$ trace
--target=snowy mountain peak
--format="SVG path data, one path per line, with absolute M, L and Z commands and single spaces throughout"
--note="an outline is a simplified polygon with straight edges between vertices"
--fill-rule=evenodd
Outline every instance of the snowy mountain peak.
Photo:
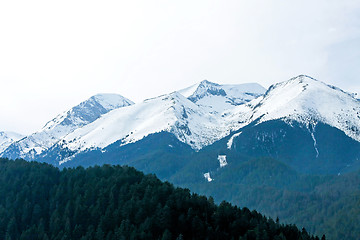
M 52 129 L 58 125 L 70 126 L 79 127 L 87 124 L 94 121 L 103 114 L 115 109 L 122 107 L 128 106 L 134 104 L 132 101 L 118 94 L 97 94 L 82 102 L 78 105 L 63 113 L 59 115 L 44 126 L 42 130 L 48 130 Z
M 260 122 L 276 119 L 282 119 L 286 121 L 296 121 L 301 122 L 307 125 L 321 122 L 339 129 L 349 136 L 360 142 L 360 106 L 359 102 L 349 94 L 338 88 L 327 84 L 305 75 L 301 75 L 287 81 L 272 85 L 268 90 L 264 96 L 251 103 L 252 107 L 252 115 L 250 121 L 257 119 Z
M 304 79 L 315 80 L 313 81 L 318 81 L 318 80 L 308 75 L 302 74 L 299 75 L 288 80 L 288 81 L 292 81 L 296 80 L 303 81 Z
M 219 86 L 219 84 L 211 82 L 205 79 L 205 80 L 202 81 L 198 84 L 200 85 L 202 85 L 207 86 L 205 85 Z
M 201 82 L 192 86 L 179 91 L 179 93 L 198 105 L 207 110 L 213 113 L 217 113 L 221 114 L 225 111 L 229 110 L 237 106 L 248 102 L 264 94 L 266 90 L 260 85 L 256 83 L 251 83 L 232 85 L 222 85 L 205 80 Z
M 42 153 L 45 150 L 52 146 L 64 137 L 75 130 L 84 126 L 94 121 L 104 114 L 105 114 L 112 110 L 134 104 L 133 102 L 117 94 L 98 94 L 91 97 L 85 101 L 59 115 L 47 123 L 41 130 L 30 135 L 18 141 L 11 144 L 1 155 L 5 157 L 32 159 L 38 154 Z
M 319 81 L 309 76 L 305 75 L 299 75 L 297 76 L 292 78 L 286 81 L 281 82 L 271 85 L 267 91 L 266 90 L 265 96 L 268 95 L 269 92 L 274 91 L 274 89 L 293 88 L 296 86 L 302 86 L 304 91 L 305 89 L 306 91 L 307 86 L 316 82 L 320 82 Z
M 94 96 L 90 98 L 93 99 L 103 106 L 106 110 L 111 110 L 122 107 L 127 106 L 134 104 L 135 103 L 121 95 L 117 94 L 103 93 L 104 94 L 100 94 L 94 95 Z
M 22 135 L 17 133 L 11 132 L 6 131 L 6 132 L 1 131 L 0 134 L 0 152 L 1 152 L 7 148 L 10 145 L 14 142 L 19 140 L 25 136 Z
M 194 93 L 190 96 L 187 98 L 193 102 L 196 102 L 206 96 L 212 95 L 213 96 L 226 96 L 226 94 L 225 90 L 221 88 L 221 85 L 210 82 L 206 80 L 205 80 L 201 82 L 200 83 Z

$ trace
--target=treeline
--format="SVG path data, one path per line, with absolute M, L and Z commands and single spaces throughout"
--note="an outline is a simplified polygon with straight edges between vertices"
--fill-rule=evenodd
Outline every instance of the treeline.
M 246 208 L 241 209 L 226 202 L 216 205 L 212 198 L 191 194 L 188 189 L 176 188 L 168 182 L 163 183 L 153 175 L 146 175 L 130 167 L 125 167 L 105 165 L 101 167 L 66 169 L 60 170 L 50 165 L 19 160 L 11 161 L 0 158 L 0 239 L 10 240 L 21 239 L 56 239 L 60 240 L 71 239 L 103 239 L 107 240 L 116 239 L 243 239 L 319 239 L 308 234 L 305 229 L 299 230 L 295 225 L 284 225 Z

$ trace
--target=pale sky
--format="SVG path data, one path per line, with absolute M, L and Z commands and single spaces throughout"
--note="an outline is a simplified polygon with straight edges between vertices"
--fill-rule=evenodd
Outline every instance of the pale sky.
M 187 87 L 204 79 L 221 84 L 234 84 L 257 82 L 265 87 L 301 74 L 306 74 L 350 92 L 360 92 L 360 0 L 242 0 L 230 1 L 224 0 L 160 1 L 154 0 L 132 1 L 48 1 L 14 1 L 0 1 L 0 79 L 1 83 L 0 106 L 0 131 L 12 131 L 28 134 L 39 129 L 55 116 L 97 93 L 118 93 L 136 102 Z

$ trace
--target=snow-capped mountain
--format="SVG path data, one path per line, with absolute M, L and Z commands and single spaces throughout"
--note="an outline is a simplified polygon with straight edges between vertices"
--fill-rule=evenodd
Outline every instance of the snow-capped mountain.
M 120 95 L 114 94 L 99 94 L 92 97 L 67 111 L 59 115 L 49 122 L 40 130 L 22 139 L 11 144 L 2 154 L 2 156 L 12 158 L 22 158 L 30 160 L 36 158 L 36 156 L 56 143 L 61 139 L 73 131 L 86 125 L 94 121 L 104 114 L 115 109 L 128 106 L 134 103 Z
M 359 101 L 340 89 L 307 76 L 302 75 L 287 81 L 272 85 L 264 95 L 252 101 L 248 104 L 240 106 L 227 118 L 232 121 L 239 120 L 239 129 L 228 137 L 226 145 L 229 151 L 243 154 L 253 157 L 271 157 L 282 161 L 298 171 L 306 173 L 317 173 L 336 174 L 359 168 L 360 150 L 360 105 Z
M 147 149 L 151 141 L 159 141 L 167 147 L 174 148 L 174 142 L 166 144 L 161 138 L 178 141 L 182 148 L 190 147 L 187 151 L 199 152 L 207 146 L 210 150 L 214 144 L 219 148 L 213 152 L 240 151 L 251 156 L 267 156 L 277 157 L 281 160 L 292 156 L 290 150 L 296 152 L 299 148 L 304 154 L 298 154 L 299 162 L 302 158 L 311 159 L 330 159 L 338 156 L 344 149 L 344 144 L 333 147 L 333 155 L 323 153 L 332 151 L 326 148 L 337 138 L 356 149 L 360 140 L 360 102 L 351 95 L 339 89 L 304 75 L 301 75 L 287 81 L 272 85 L 267 91 L 257 84 L 220 85 L 206 80 L 182 90 L 154 98 L 135 104 L 121 96 L 107 95 L 98 95 L 93 97 L 52 120 L 40 131 L 12 144 L 3 152 L 3 156 L 11 158 L 21 157 L 38 160 L 56 158 L 56 164 L 67 163 L 71 160 L 76 160 L 79 154 L 83 156 L 93 151 L 110 156 L 119 156 L 114 151 L 121 152 L 121 156 L 135 155 L 141 158 L 140 153 L 145 154 L 144 149 L 151 151 L 159 151 L 155 149 Z M 360 151 L 356 150 L 349 152 L 347 165 L 352 164 Z M 331 169 L 342 169 L 345 164 L 337 161 Z M 295 142 L 298 135 L 300 146 Z M 332 137 L 323 137 L 331 133 Z M 132 144 L 137 147 L 126 147 Z M 162 145 L 156 148 L 163 149 Z
M 65 145 L 71 150 L 84 150 L 94 148 L 103 148 L 117 141 L 121 140 L 122 145 L 135 142 L 145 137 L 150 134 L 157 133 L 164 131 L 172 133 L 181 141 L 189 145 L 194 149 L 200 149 L 229 134 L 229 132 L 223 130 L 223 123 L 220 118 L 208 112 L 175 91 L 174 93 L 147 100 L 141 103 L 122 109 L 118 109 L 111 112 L 94 122 L 82 128 L 75 131 L 64 138 Z
M 227 123 L 227 119 L 223 113 L 251 100 L 264 93 L 265 89 L 257 84 L 221 85 L 214 83 L 205 80 L 189 88 L 147 100 L 137 104 L 133 104 L 129 100 L 110 95 L 99 95 L 95 96 L 57 117 L 45 125 L 43 129 L 11 145 L 2 155 L 11 158 L 21 157 L 27 159 L 35 159 L 41 155 L 47 155 L 51 149 L 63 149 L 75 153 L 97 149 L 102 149 L 116 142 L 123 146 L 127 144 L 136 142 L 154 133 L 167 132 L 172 133 L 179 141 L 191 146 L 193 150 L 198 150 L 228 135 L 237 125 Z M 119 107 L 133 105 L 125 108 Z M 61 163 L 64 159 L 59 159 Z
M 118 141 L 121 146 L 138 141 L 149 135 L 162 132 L 168 132 L 172 134 L 180 141 L 188 145 L 195 150 L 199 150 L 228 135 L 238 124 L 227 123 L 227 118 L 222 113 L 247 102 L 264 93 L 265 89 L 257 84 L 221 85 L 209 82 L 205 80 L 191 87 L 169 94 L 146 100 L 140 103 L 125 108 L 117 109 L 106 114 L 94 122 L 76 130 L 65 137 L 58 143 L 55 149 L 65 149 L 70 152 L 77 153 L 87 151 L 94 149 L 103 149 L 112 144 Z M 68 158 L 60 162 L 68 161 Z
M 179 91 L 180 93 L 191 101 L 204 108 L 207 108 L 208 111 L 216 113 L 222 113 L 237 106 L 248 102 L 264 94 L 266 90 L 260 85 L 256 83 L 252 83 L 233 85 L 221 85 L 204 80 L 204 81 Z
M 19 140 L 24 137 L 23 135 L 13 132 L 3 131 L 1 132 L 0 133 L 0 154 L 3 151 L 14 142 Z
M 164 131 L 172 133 L 181 141 L 189 145 L 194 149 L 198 150 L 216 141 L 229 134 L 230 127 L 226 123 L 225 119 L 221 117 L 221 113 L 236 106 L 247 102 L 264 93 L 265 89 L 257 84 L 223 85 L 216 84 L 205 80 L 189 88 L 155 98 L 149 99 L 143 102 L 124 109 L 119 109 L 103 116 L 103 117 L 91 124 L 70 134 L 64 138 L 68 148 L 72 150 L 78 149 L 82 150 L 94 148 L 103 148 L 121 139 L 123 145 L 135 142 L 150 134 Z
M 255 122 L 259 123 L 277 119 L 284 120 L 290 124 L 294 121 L 315 127 L 319 121 L 330 126 L 337 128 L 356 141 L 360 141 L 360 104 L 351 94 L 347 93 L 336 87 L 328 85 L 322 82 L 305 75 L 301 75 L 287 81 L 272 85 L 263 96 L 258 98 L 247 105 L 246 108 L 238 108 L 238 118 L 246 118 L 247 123 Z

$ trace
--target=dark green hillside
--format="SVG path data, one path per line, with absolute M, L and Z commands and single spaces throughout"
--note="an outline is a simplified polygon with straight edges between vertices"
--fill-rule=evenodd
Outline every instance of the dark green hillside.
M 231 202 L 239 206 L 246 206 L 251 209 L 256 209 L 265 214 L 274 218 L 278 217 L 288 223 L 295 223 L 299 226 L 304 227 L 309 231 L 318 235 L 326 234 L 328 239 L 359 239 L 360 233 L 359 221 L 360 211 L 360 171 L 339 175 L 330 175 L 326 176 L 320 175 L 306 175 L 297 173 L 292 169 L 281 162 L 273 159 L 263 158 L 259 159 L 253 159 L 246 161 L 237 162 L 229 160 L 229 165 L 221 169 L 213 171 L 211 176 L 214 180 L 208 183 L 204 178 L 202 182 L 192 183 L 183 183 L 182 186 L 187 186 L 193 191 L 203 194 L 213 196 L 216 202 L 226 200 Z M 177 174 L 175 179 L 170 180 L 176 182 L 177 179 L 181 178 L 181 174 Z
M 308 239 L 319 239 L 308 235 L 304 229 L 300 231 L 293 225 L 283 225 L 273 221 L 254 211 L 250 211 L 246 208 L 241 209 L 226 202 L 216 206 L 212 199 L 190 193 L 188 189 L 175 188 L 168 182 L 163 183 L 153 175 L 145 175 L 130 167 L 110 166 L 68 169 L 60 170 L 50 165 L 33 162 L 26 162 L 21 160 L 11 161 L 0 158 L 0 239 L 60 239 L 179 239 Z
M 360 143 L 347 136 L 340 130 L 325 124 L 319 123 L 315 126 L 310 125 L 308 126 L 293 121 L 291 125 L 281 120 L 272 120 L 256 125 L 250 125 L 243 128 L 240 135 L 234 139 L 231 150 L 227 150 L 225 141 L 230 138 L 221 140 L 223 146 L 208 146 L 211 148 L 223 149 L 224 152 L 240 153 L 250 157 L 270 157 L 278 160 L 286 164 L 298 172 L 308 174 L 335 174 L 354 171 L 360 169 L 360 164 L 358 160 L 360 157 Z
M 97 165 L 109 164 L 116 165 L 130 165 L 146 173 L 155 173 L 160 179 L 167 179 L 180 169 L 187 164 L 194 152 L 191 147 L 179 141 L 174 135 L 167 132 L 161 132 L 159 133 L 150 135 L 145 138 L 134 143 L 123 145 L 121 141 L 117 141 L 109 146 L 103 151 L 99 149 L 84 152 L 74 155 L 72 160 L 64 163 L 59 167 L 75 167 L 80 166 L 87 167 Z M 50 151 L 43 153 L 38 161 L 50 163 L 58 166 L 59 156 L 70 156 L 74 153 L 70 151 L 66 151 L 55 145 Z

